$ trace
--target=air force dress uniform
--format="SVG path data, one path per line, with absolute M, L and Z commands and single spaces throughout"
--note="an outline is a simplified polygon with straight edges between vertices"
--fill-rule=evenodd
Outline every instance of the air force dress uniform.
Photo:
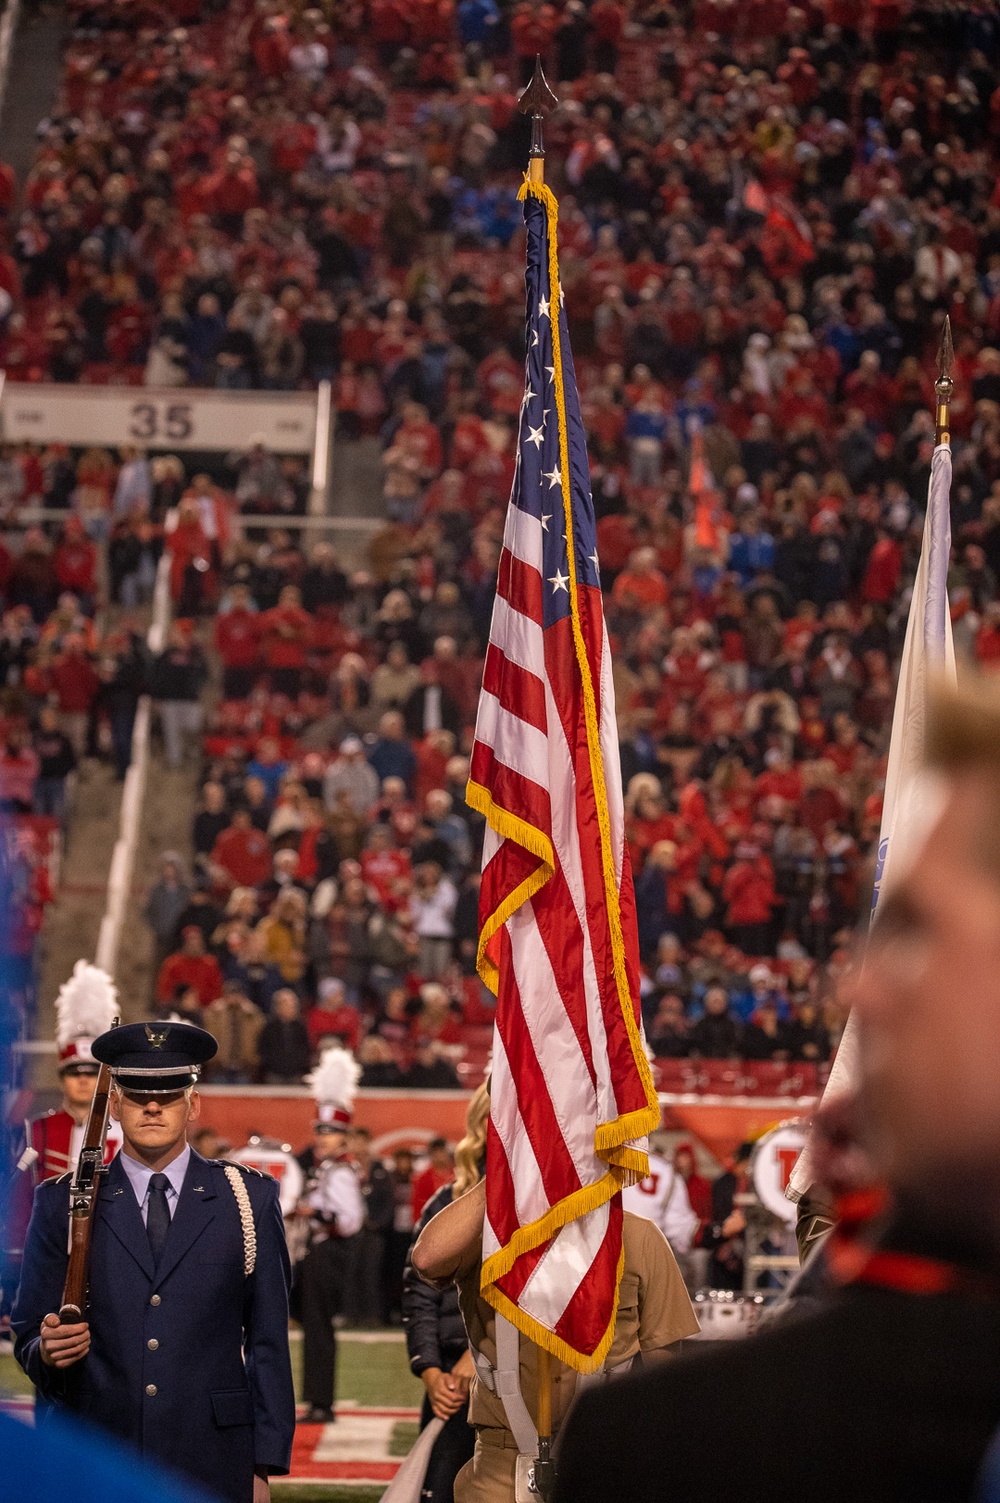
M 42 1361 L 39 1330 L 45 1314 L 59 1309 L 66 1269 L 70 1176 L 42 1183 L 36 1190 L 22 1277 L 12 1317 L 17 1360 L 47 1400 L 105 1428 L 231 1503 L 251 1503 L 255 1468 L 279 1475 L 288 1472 L 295 1417 L 287 1332 L 289 1267 L 276 1181 L 255 1171 L 203 1158 L 188 1147 L 159 1178 L 137 1160 L 117 1156 L 101 1183 L 92 1237 L 89 1299 L 90 1351 L 74 1366 L 60 1371 Z M 130 1091 L 171 1092 L 195 1083 L 199 1064 L 216 1051 L 212 1036 L 186 1025 L 137 1025 L 115 1029 L 94 1042 L 94 1055 L 110 1064 L 117 1084 Z M 153 1235 L 164 1195 L 170 1220 Z

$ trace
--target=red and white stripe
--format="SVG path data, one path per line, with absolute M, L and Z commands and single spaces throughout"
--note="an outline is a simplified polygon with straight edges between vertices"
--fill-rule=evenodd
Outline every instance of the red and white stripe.
M 551 1332 L 560 1355 L 578 1354 L 582 1368 L 606 1336 L 613 1311 L 621 1251 L 621 1209 L 606 1159 L 595 1148 L 595 1129 L 648 1106 L 638 1077 L 614 968 L 594 781 L 591 770 L 580 674 L 569 617 L 543 630 L 543 614 L 542 528 L 539 520 L 512 504 L 509 509 L 472 760 L 470 797 L 484 789 L 493 807 L 484 847 L 480 911 L 484 924 L 518 888 L 541 872 L 545 881 L 509 915 L 486 946 L 497 979 L 498 1005 L 493 1061 L 484 1242 L 484 1292 L 530 1333 Z M 611 660 L 599 589 L 578 588 L 580 617 L 598 709 L 615 886 L 620 894 L 631 997 L 637 998 L 638 964 L 630 870 L 627 862 Z M 502 1276 L 489 1280 L 490 1260 L 501 1260 L 520 1230 L 561 1214 L 558 1207 L 603 1183 L 603 1200 L 515 1258 Z M 506 814 L 529 828 L 530 837 L 502 836 Z M 538 853 L 551 845 L 551 865 Z

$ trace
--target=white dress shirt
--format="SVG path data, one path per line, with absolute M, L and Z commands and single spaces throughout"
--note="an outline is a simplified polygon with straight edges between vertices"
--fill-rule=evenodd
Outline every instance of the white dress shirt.
M 364 1206 L 357 1175 L 351 1165 L 342 1160 L 327 1160 L 320 1168 L 316 1184 L 307 1197 L 308 1203 L 312 1209 L 323 1214 L 336 1216 L 336 1230 L 339 1237 L 351 1237 L 360 1230 L 364 1221 Z
M 120 1155 L 122 1166 L 135 1194 L 144 1225 L 147 1219 L 150 1181 L 155 1171 L 123 1150 Z M 168 1209 L 172 1220 L 191 1155 L 190 1145 L 186 1145 L 182 1152 L 162 1171 L 167 1177 L 169 1182 L 166 1194 Z

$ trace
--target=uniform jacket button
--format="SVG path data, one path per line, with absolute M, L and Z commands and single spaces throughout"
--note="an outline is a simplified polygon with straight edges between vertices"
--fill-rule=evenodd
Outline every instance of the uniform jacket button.
M 161 1303 L 161 1297 L 157 1294 L 153 1294 L 150 1299 L 150 1305 L 157 1308 Z
M 147 1396 L 152 1397 L 156 1396 L 157 1392 L 157 1386 L 151 1383 L 146 1385 L 145 1392 Z
M 147 1343 L 147 1346 L 150 1351 L 155 1351 L 158 1349 L 159 1343 L 156 1338 L 150 1338 Z

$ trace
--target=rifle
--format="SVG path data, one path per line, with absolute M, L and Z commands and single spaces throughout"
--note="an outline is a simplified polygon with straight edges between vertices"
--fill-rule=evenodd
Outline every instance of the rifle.
M 111 1073 L 109 1066 L 102 1062 L 88 1119 L 85 1137 L 71 1187 L 69 1220 L 70 1234 L 69 1260 L 59 1314 L 61 1323 L 65 1325 L 79 1323 L 82 1319 L 88 1290 L 91 1236 L 101 1177 L 104 1171 L 104 1152 L 108 1126 Z M 116 1016 L 111 1027 L 117 1027 L 120 1020 Z

